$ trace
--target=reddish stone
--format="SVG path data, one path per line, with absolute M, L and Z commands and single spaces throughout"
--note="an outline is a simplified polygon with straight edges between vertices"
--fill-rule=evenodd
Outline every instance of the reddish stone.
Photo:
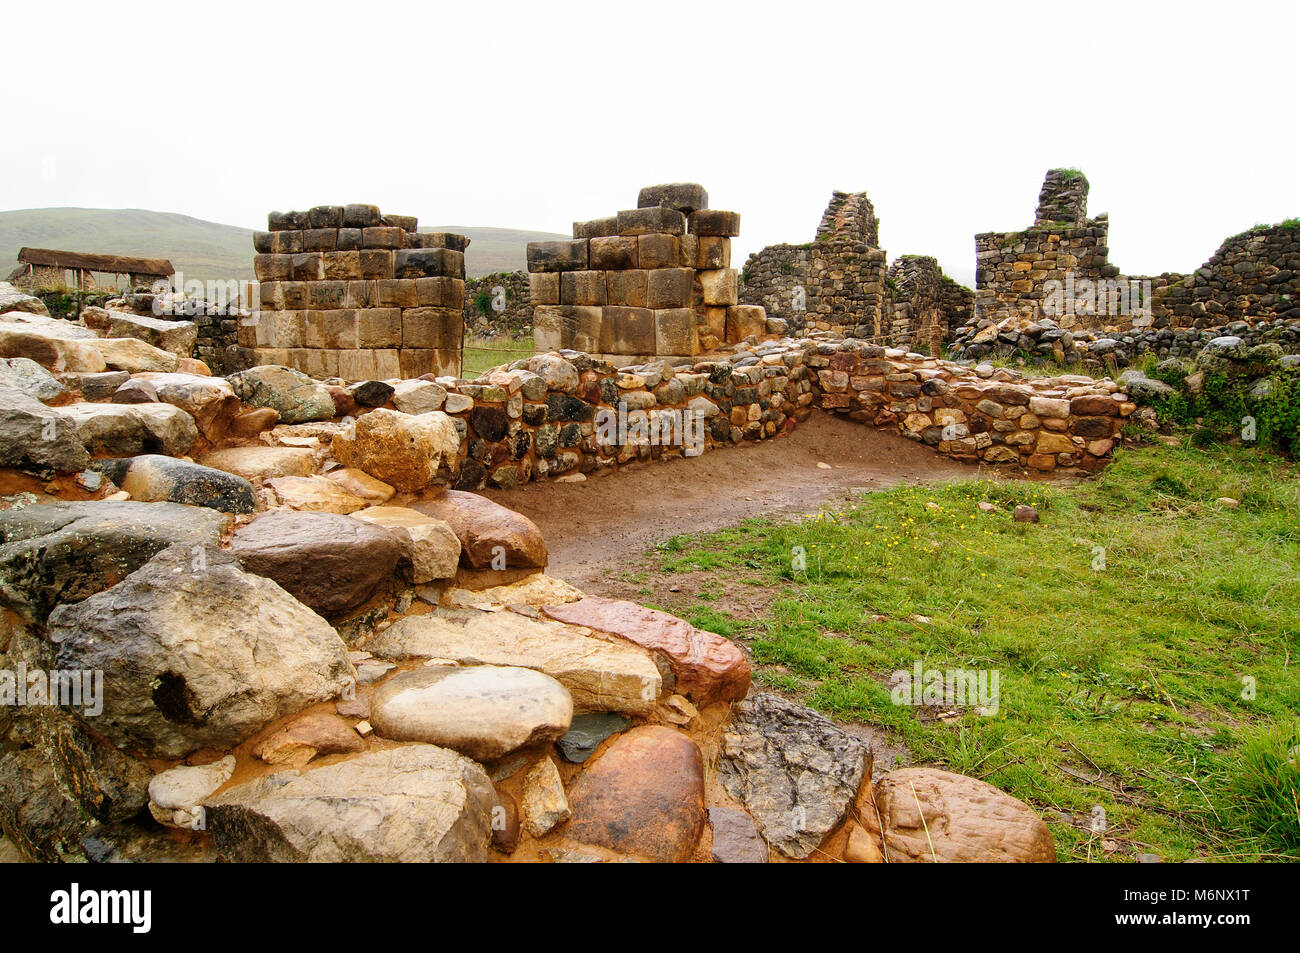
M 346 388 L 335 385 L 325 385 L 334 401 L 335 417 L 354 415 L 357 410 L 357 404 L 351 393 Z
M 564 833 L 570 839 L 658 862 L 681 863 L 692 858 L 705 827 L 703 759 L 697 744 L 687 736 L 671 728 L 647 725 L 632 729 L 620 737 L 576 779 L 568 796 L 572 816 Z
M 1070 414 L 1078 416 L 1116 416 L 1119 411 L 1119 403 L 1109 396 L 1101 395 L 1077 397 L 1070 402 Z
M 278 412 L 272 408 L 258 408 L 239 415 L 231 422 L 229 433 L 236 436 L 254 436 L 275 426 L 280 418 Z
M 436 499 L 412 504 L 412 508 L 426 514 L 446 521 L 460 540 L 462 547 L 461 564 L 471 569 L 495 569 L 494 558 L 500 553 L 504 555 L 505 569 L 545 568 L 548 556 L 545 542 L 538 527 L 524 516 L 474 493 L 450 490 Z
M 676 691 L 703 705 L 718 701 L 741 700 L 747 695 L 751 678 L 750 664 L 740 649 L 732 642 L 717 634 L 698 629 L 680 618 L 630 602 L 589 596 L 577 602 L 545 607 L 544 612 L 556 620 L 614 635 L 641 646 L 666 658 L 676 678 Z

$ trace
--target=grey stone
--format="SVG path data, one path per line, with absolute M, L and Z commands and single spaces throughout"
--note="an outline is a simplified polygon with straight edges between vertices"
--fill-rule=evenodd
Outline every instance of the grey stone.
M 270 407 L 278 411 L 280 422 L 289 424 L 333 419 L 335 412 L 334 400 L 327 388 L 299 371 L 276 365 L 265 365 L 238 372 L 227 377 L 235 393 L 244 404 L 255 407 Z
M 749 810 L 767 843 L 786 856 L 801 859 L 808 857 L 832 830 L 842 822 L 864 779 L 870 776 L 871 750 L 818 713 L 774 695 L 760 693 L 734 705 L 732 722 L 724 729 L 722 754 L 718 762 L 718 774 L 727 792 Z
M 66 415 L 11 387 L 0 386 L 0 468 L 12 468 L 45 476 L 57 472 L 75 472 L 85 469 L 90 460 L 75 421 Z
M 558 751 L 565 760 L 574 763 L 583 763 L 591 756 L 599 745 L 607 738 L 630 727 L 630 721 L 617 713 L 609 712 L 600 712 L 575 715 L 569 730 L 557 743 Z
M 0 388 L 11 388 L 29 397 L 48 404 L 62 398 L 68 394 L 68 389 L 40 364 L 28 358 L 16 357 L 14 358 L 0 358 Z
M 241 476 L 159 454 L 147 454 L 133 458 L 119 486 L 136 500 L 187 504 L 232 513 L 245 514 L 255 511 L 255 499 L 252 484 Z
M 75 603 L 118 583 L 172 544 L 187 547 L 217 546 L 230 518 L 222 514 L 169 503 L 145 503 L 125 501 L 59 502 L 7 511 L 0 525 L 0 602 L 28 622 L 42 622 L 58 603 Z
M 160 553 L 117 585 L 73 605 L 61 605 L 50 614 L 46 633 L 56 648 L 54 663 L 60 669 L 100 670 L 104 673 L 103 711 L 95 729 L 109 741 L 155 758 L 180 759 L 200 748 L 228 749 L 281 716 L 351 691 L 356 676 L 341 639 L 328 624 L 271 581 L 242 571 L 232 556 L 217 549 L 175 546 Z
M 304 771 L 280 771 L 229 789 L 208 802 L 208 826 L 223 857 L 234 862 L 481 862 L 486 860 L 496 793 L 481 766 L 447 749 L 418 744 L 368 753 L 339 763 Z
M 712 859 L 719 863 L 768 863 L 768 849 L 758 831 L 754 821 L 745 811 L 732 808 L 710 807 L 708 812 L 712 833 Z

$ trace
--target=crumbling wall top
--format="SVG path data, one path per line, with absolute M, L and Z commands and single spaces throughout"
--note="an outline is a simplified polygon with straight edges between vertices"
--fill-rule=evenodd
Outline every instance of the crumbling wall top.
M 1035 221 L 1036 226 L 1058 224 L 1083 225 L 1087 219 L 1087 202 L 1089 183 L 1085 175 L 1076 169 L 1052 169 L 1047 172 L 1039 197 Z

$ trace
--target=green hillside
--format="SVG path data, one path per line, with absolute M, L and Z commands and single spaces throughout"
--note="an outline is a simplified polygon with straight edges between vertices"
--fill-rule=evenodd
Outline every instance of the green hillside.
M 178 214 L 132 209 L 52 208 L 0 211 L 0 281 L 17 266 L 16 257 L 20 247 L 27 246 L 93 253 L 108 253 L 169 259 L 187 279 L 252 278 L 252 230 L 202 220 Z M 568 235 L 500 228 L 460 226 L 429 226 L 421 231 L 455 231 L 472 239 L 466 254 L 466 270 L 471 277 L 524 268 L 526 242 L 564 238 Z

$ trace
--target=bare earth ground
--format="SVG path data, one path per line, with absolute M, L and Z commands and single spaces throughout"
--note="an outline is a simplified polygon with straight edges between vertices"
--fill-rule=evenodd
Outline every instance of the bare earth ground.
M 898 485 L 978 478 L 1025 478 L 1018 472 L 959 463 L 892 432 L 878 430 L 839 416 L 815 413 L 789 435 L 710 452 L 699 458 L 640 463 L 601 473 L 577 483 L 531 482 L 514 490 L 480 490 L 486 496 L 533 519 L 546 538 L 550 559 L 547 572 L 593 595 L 629 599 L 685 615 L 702 589 L 710 590 L 710 605 L 744 622 L 764 616 L 777 588 L 754 579 L 727 579 L 712 571 L 665 572 L 652 547 L 676 535 L 708 532 L 732 526 L 747 518 L 811 513 L 869 491 Z M 911 762 L 906 750 L 873 724 L 843 723 L 842 728 L 872 744 L 879 771 Z
M 617 577 L 641 563 L 644 552 L 673 535 L 714 531 L 753 517 L 815 512 L 826 501 L 841 500 L 856 493 L 900 484 L 972 478 L 982 473 L 978 467 L 954 462 L 913 441 L 832 415 L 814 414 L 787 436 L 710 452 L 698 458 L 629 464 L 617 473 L 608 470 L 578 483 L 532 482 L 511 491 L 487 490 L 482 494 L 533 519 L 547 540 L 550 557 L 548 572 L 598 596 L 625 597 L 632 593 Z M 670 581 L 676 587 L 686 581 L 680 574 Z

